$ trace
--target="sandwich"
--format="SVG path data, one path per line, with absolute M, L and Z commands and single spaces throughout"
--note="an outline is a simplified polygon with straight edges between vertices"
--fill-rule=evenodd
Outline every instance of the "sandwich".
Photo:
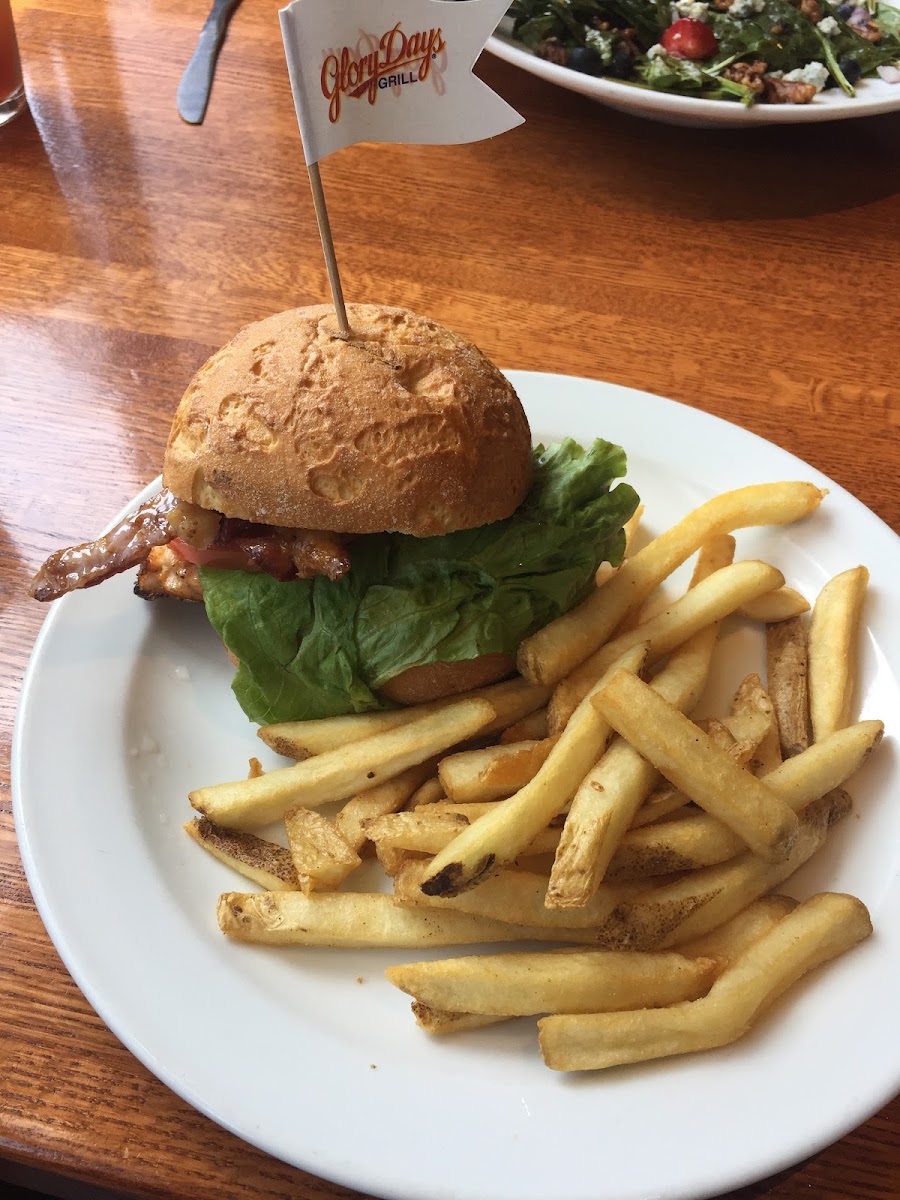
M 623 527 L 639 501 L 624 476 L 625 452 L 600 438 L 585 448 L 570 440 L 533 448 L 527 417 L 511 384 L 478 348 L 432 320 L 403 309 L 361 304 L 349 307 L 352 337 L 341 337 L 330 305 L 289 310 L 248 326 L 200 367 L 177 408 L 165 452 L 161 490 L 101 539 L 54 553 L 35 575 L 30 594 L 44 602 L 137 567 L 136 594 L 200 602 L 238 667 L 232 687 L 246 714 L 257 723 L 308 719 L 427 701 L 484 686 L 512 675 L 519 642 L 584 599 L 602 561 L 617 565 L 624 551 Z

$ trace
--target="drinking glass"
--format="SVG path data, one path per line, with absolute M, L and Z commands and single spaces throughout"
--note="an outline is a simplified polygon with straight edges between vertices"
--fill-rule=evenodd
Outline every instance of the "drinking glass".
M 26 101 L 20 61 L 13 19 L 9 0 L 0 0 L 0 126 L 4 125 L 24 109 Z

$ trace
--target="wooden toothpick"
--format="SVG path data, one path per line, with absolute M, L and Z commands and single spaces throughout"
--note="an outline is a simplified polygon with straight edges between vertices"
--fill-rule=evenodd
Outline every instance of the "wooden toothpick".
M 340 337 L 348 339 L 351 334 L 338 268 L 318 162 L 307 164 L 319 232 L 338 324 L 338 332 Z

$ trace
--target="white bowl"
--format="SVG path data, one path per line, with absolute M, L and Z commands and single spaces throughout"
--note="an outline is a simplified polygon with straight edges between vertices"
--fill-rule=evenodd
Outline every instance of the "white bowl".
M 882 114 L 900 109 L 900 84 L 891 84 L 877 78 L 863 80 L 856 87 L 857 95 L 851 99 L 838 88 L 822 92 L 809 105 L 755 105 L 749 108 L 738 102 L 703 99 L 633 86 L 615 80 L 591 76 L 538 58 L 520 44 L 496 33 L 488 40 L 486 48 L 496 56 L 540 78 L 619 110 L 670 124 L 700 127 L 777 125 L 840 120 Z

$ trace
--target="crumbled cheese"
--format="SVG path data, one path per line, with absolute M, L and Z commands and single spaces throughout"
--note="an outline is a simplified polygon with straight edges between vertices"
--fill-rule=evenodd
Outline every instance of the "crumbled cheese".
M 840 26 L 837 20 L 831 16 L 827 16 L 818 22 L 817 27 L 821 33 L 831 38 L 837 37 L 840 32 Z
M 608 65 L 612 62 L 614 38 L 610 33 L 586 27 L 585 34 L 585 45 L 598 53 L 604 65 Z
M 666 52 L 661 44 L 657 43 L 649 48 L 646 53 L 646 56 L 648 60 L 652 61 L 656 59 L 665 59 L 667 56 Z
M 820 62 L 814 61 L 803 67 L 791 71 L 784 75 L 784 80 L 790 82 L 801 82 L 814 85 L 818 93 L 822 91 L 830 75 L 828 68 Z
M 746 18 L 762 12 L 764 10 L 766 0 L 734 0 L 734 2 L 727 11 L 729 16 L 740 19 Z
M 673 21 L 682 18 L 705 20 L 709 12 L 709 4 L 700 0 L 674 0 L 671 4 L 671 15 Z

